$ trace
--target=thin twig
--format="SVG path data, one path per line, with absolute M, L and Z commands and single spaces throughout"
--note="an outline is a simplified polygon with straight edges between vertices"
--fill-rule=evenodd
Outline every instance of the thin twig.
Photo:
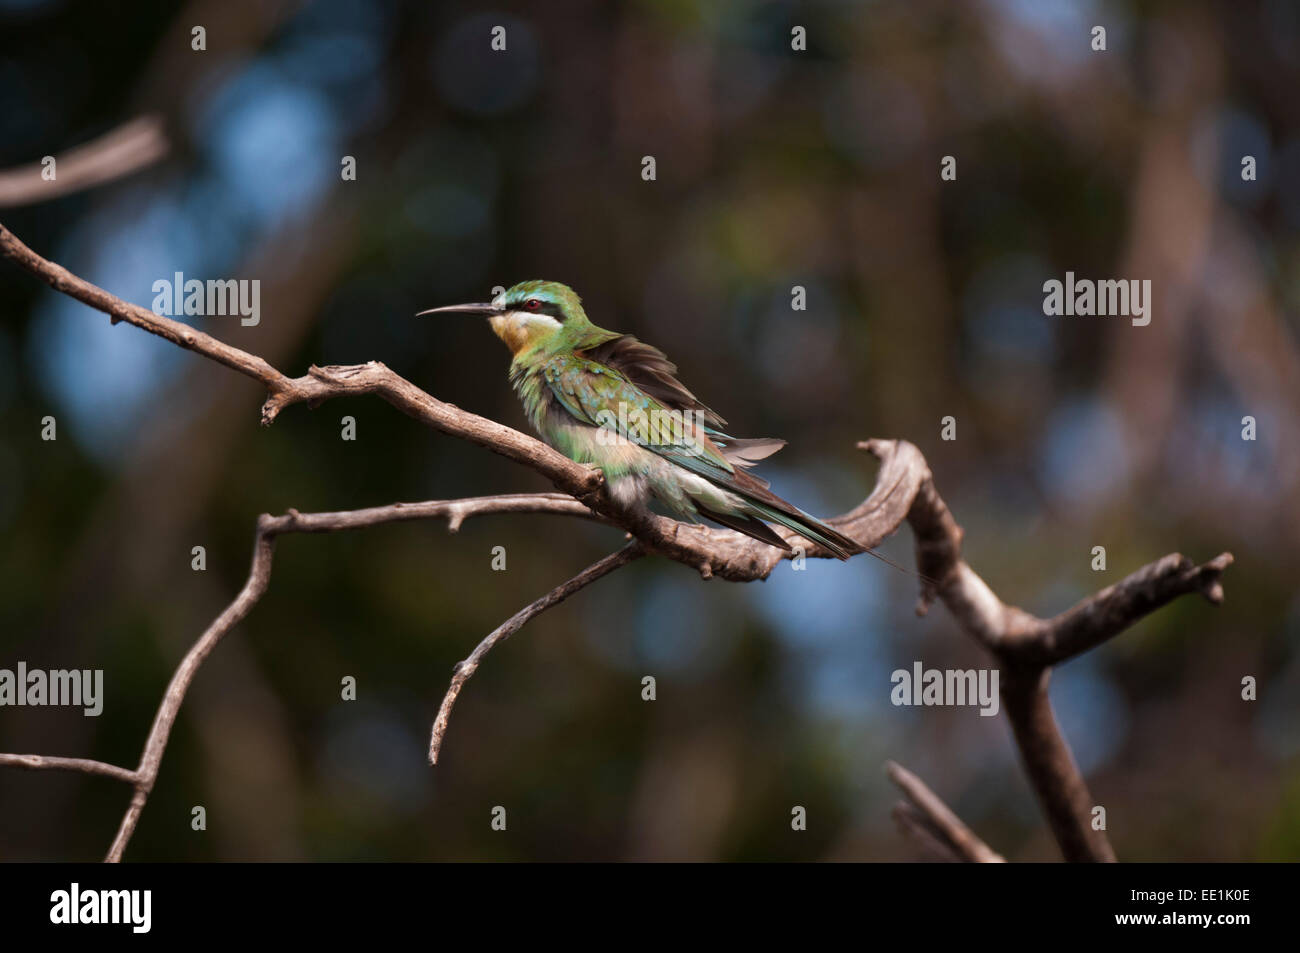
M 0 754 L 0 765 L 34 769 L 65 770 L 108 777 L 129 783 L 135 783 L 137 779 L 136 772 L 113 764 L 87 759 L 57 757 L 29 754 Z
M 430 765 L 436 765 L 452 709 L 463 686 L 474 673 L 483 659 L 493 647 L 511 636 L 535 616 L 565 600 L 571 595 L 624 565 L 644 555 L 644 549 L 634 540 L 617 551 L 592 564 L 580 573 L 520 610 L 481 641 L 469 656 L 455 666 L 452 679 L 441 704 L 433 726 L 428 756 Z
M 0 208 L 22 206 L 45 201 L 128 176 L 162 159 L 170 149 L 161 119 L 155 116 L 144 116 L 128 122 L 93 140 L 56 157 L 55 178 L 45 179 L 45 165 L 38 162 L 0 172 Z
M 888 761 L 885 767 L 889 777 L 907 796 L 928 822 L 930 832 L 962 860 L 981 863 L 1004 863 L 1004 858 L 995 852 L 967 827 L 921 779 L 893 761 Z
M 911 840 L 923 857 L 937 862 L 952 863 L 961 863 L 966 861 L 944 839 L 936 827 L 922 812 L 909 802 L 898 800 L 892 807 L 891 814 L 896 824 L 907 838 Z

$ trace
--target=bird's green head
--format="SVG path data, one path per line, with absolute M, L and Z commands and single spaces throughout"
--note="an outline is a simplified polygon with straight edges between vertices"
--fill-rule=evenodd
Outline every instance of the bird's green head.
M 447 313 L 467 313 L 487 316 L 494 332 L 516 356 L 528 351 L 553 351 L 579 347 L 595 330 L 587 317 L 578 295 L 565 284 L 551 281 L 533 280 L 519 283 L 506 290 L 489 303 L 456 305 L 431 309 L 420 314 Z

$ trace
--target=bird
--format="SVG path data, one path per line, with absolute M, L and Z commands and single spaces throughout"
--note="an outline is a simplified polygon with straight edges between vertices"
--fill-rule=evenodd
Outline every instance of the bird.
M 419 312 L 419 316 L 455 313 L 484 316 L 512 354 L 508 378 L 531 424 L 546 443 L 577 463 L 598 467 L 613 498 L 623 507 L 643 513 L 654 499 L 677 520 L 694 524 L 707 520 L 792 554 L 793 546 L 767 524 L 784 526 L 843 560 L 865 549 L 852 539 L 771 492 L 769 483 L 748 471 L 786 445 L 784 440 L 763 438 L 738 439 L 725 432 L 726 422 L 677 379 L 677 368 L 663 352 L 631 335 L 598 328 L 588 317 L 578 294 L 564 283 L 532 279 L 513 285 L 488 302 L 445 306 Z

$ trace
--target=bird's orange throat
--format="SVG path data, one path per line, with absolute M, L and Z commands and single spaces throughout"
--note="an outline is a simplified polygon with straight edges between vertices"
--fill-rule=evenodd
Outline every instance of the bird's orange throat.
M 493 331 L 507 346 L 514 356 L 555 331 L 559 328 L 559 323 L 547 315 L 528 314 L 514 311 L 492 316 L 489 321 Z

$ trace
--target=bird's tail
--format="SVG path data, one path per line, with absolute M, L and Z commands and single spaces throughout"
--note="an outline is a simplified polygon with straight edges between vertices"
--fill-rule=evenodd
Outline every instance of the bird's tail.
M 821 521 L 799 511 L 799 517 L 750 501 L 750 505 L 762 518 L 747 514 L 724 514 L 696 505 L 700 514 L 722 525 L 788 552 L 793 551 L 791 546 L 761 520 L 766 519 L 791 529 L 803 536 L 822 545 L 838 558 L 844 560 L 857 553 L 864 552 L 903 573 L 922 580 L 937 587 L 938 583 L 929 577 L 900 565 L 872 549 L 865 547 Z
M 856 542 L 813 517 L 787 504 L 788 509 L 778 509 L 748 498 L 745 502 L 750 512 L 738 513 L 724 513 L 707 508 L 696 502 L 696 507 L 700 515 L 757 540 L 790 552 L 792 547 L 768 526 L 764 520 L 786 527 L 823 546 L 841 560 L 845 560 L 855 553 L 865 551 Z
M 788 509 L 778 509 L 756 500 L 746 501 L 760 519 L 778 524 L 794 531 L 807 539 L 822 545 L 839 559 L 846 560 L 851 556 L 865 550 L 857 542 L 821 521 L 788 504 Z

